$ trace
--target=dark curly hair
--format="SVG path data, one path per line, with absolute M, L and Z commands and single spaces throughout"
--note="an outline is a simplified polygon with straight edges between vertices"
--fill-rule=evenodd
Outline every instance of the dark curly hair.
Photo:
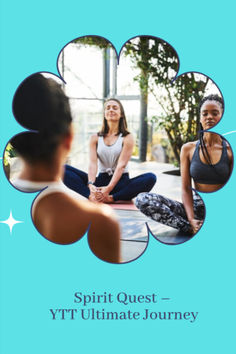
M 72 120 L 68 98 L 65 95 L 60 85 L 53 79 L 44 77 L 40 72 L 32 75 L 24 80 L 17 89 L 13 99 L 13 112 L 16 120 L 23 126 L 31 131 L 21 133 L 15 136 L 10 142 L 19 154 L 27 161 L 32 163 L 41 161 L 46 162 L 51 162 L 56 149 L 62 138 L 68 134 Z

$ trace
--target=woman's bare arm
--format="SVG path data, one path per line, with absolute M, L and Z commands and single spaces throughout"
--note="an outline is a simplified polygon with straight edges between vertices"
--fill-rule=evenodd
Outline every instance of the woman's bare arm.
M 88 181 L 94 183 L 96 179 L 97 171 L 97 165 L 98 161 L 97 156 L 97 148 L 98 136 L 95 134 L 91 136 L 89 146 L 89 160 L 88 177 Z M 90 194 L 89 199 L 92 201 L 96 202 L 96 197 L 97 189 L 93 184 L 89 184 L 88 187 L 90 190 Z
M 130 134 L 129 134 L 124 138 L 123 143 L 123 147 L 120 156 L 118 160 L 117 166 L 115 170 L 112 178 L 108 186 L 109 192 L 114 188 L 120 179 L 126 166 L 128 163 L 132 155 L 134 144 L 134 140 L 132 135 Z
M 95 134 L 91 136 L 89 146 L 89 160 L 88 177 L 89 181 L 95 182 L 97 171 L 97 148 L 98 136 Z
M 182 200 L 187 216 L 188 220 L 192 227 L 194 233 L 198 231 L 198 230 L 202 224 L 202 221 L 196 220 L 194 215 L 193 202 L 193 197 L 191 185 L 190 166 L 190 154 L 193 149 L 194 149 L 195 145 L 193 142 L 182 145 L 180 160 L 181 164 L 181 168 L 182 190 Z
M 232 172 L 233 166 L 233 155 L 232 150 L 229 144 L 227 142 L 227 152 L 229 160 L 230 166 L 230 173 Z

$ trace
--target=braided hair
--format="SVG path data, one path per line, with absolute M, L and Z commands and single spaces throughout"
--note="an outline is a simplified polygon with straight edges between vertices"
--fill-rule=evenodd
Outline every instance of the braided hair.
M 223 112 L 224 108 L 224 102 L 221 96 L 220 96 L 216 94 L 210 94 L 212 95 L 205 96 L 201 101 L 198 108 L 199 110 L 199 114 L 200 114 L 201 109 L 203 105 L 206 101 L 214 101 L 220 104 L 220 105 L 222 109 Z
M 200 124 L 200 130 L 199 135 L 200 145 L 203 155 L 204 158 L 207 163 L 208 164 L 213 167 L 215 166 L 213 165 L 208 151 L 203 137 L 204 137 L 204 132 L 201 122 Z M 201 114 L 201 109 L 203 105 L 206 101 L 212 101 L 217 102 L 221 107 L 223 112 L 224 108 L 224 103 L 223 98 L 216 94 L 210 94 L 212 95 L 205 96 L 201 101 L 199 105 L 199 114 Z M 222 137 L 221 135 L 221 139 L 225 139 Z

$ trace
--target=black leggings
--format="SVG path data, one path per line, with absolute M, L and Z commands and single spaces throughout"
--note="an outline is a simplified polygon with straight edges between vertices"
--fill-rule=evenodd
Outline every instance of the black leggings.
M 191 232 L 191 226 L 188 220 L 183 204 L 177 201 L 169 199 L 163 196 L 157 194 L 151 193 L 140 193 L 136 199 L 135 203 L 138 209 L 147 216 L 152 218 L 153 220 L 180 230 L 187 233 Z M 201 220 L 205 219 L 205 207 L 203 201 L 199 195 L 194 192 L 193 195 L 193 205 L 195 218 Z
M 130 179 L 128 173 L 123 173 L 120 179 L 114 188 L 110 193 L 113 197 L 114 201 L 123 200 L 127 201 L 135 197 L 142 192 L 149 192 L 152 188 L 156 182 L 156 176 L 152 173 L 146 173 Z M 66 186 L 80 194 L 88 198 L 90 194 L 90 191 L 88 187 L 88 174 L 71 166 L 67 165 L 65 167 L 64 182 Z M 94 185 L 98 187 L 107 186 L 112 178 L 108 173 L 100 173 L 96 178 Z

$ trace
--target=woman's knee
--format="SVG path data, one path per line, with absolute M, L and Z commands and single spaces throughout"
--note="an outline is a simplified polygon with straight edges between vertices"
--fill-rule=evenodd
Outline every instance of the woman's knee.
M 157 203 L 157 199 L 158 195 L 152 193 L 142 192 L 144 193 L 139 193 L 137 197 L 136 196 L 135 204 L 138 209 L 140 209 L 151 206 L 152 205 L 156 205 Z
M 135 200 L 135 204 L 138 209 L 140 209 L 145 203 L 146 205 L 147 200 L 146 199 L 146 194 L 148 193 L 139 193 Z
M 158 194 L 148 193 L 140 193 L 137 197 L 135 201 L 136 206 L 141 212 L 157 221 L 159 221 L 161 217 L 162 213 L 162 203 L 160 203 Z
M 146 173 L 145 175 L 146 183 L 145 183 L 147 187 L 148 188 L 149 188 L 148 192 L 149 191 L 152 189 L 156 182 L 157 178 L 155 174 L 151 173 Z

